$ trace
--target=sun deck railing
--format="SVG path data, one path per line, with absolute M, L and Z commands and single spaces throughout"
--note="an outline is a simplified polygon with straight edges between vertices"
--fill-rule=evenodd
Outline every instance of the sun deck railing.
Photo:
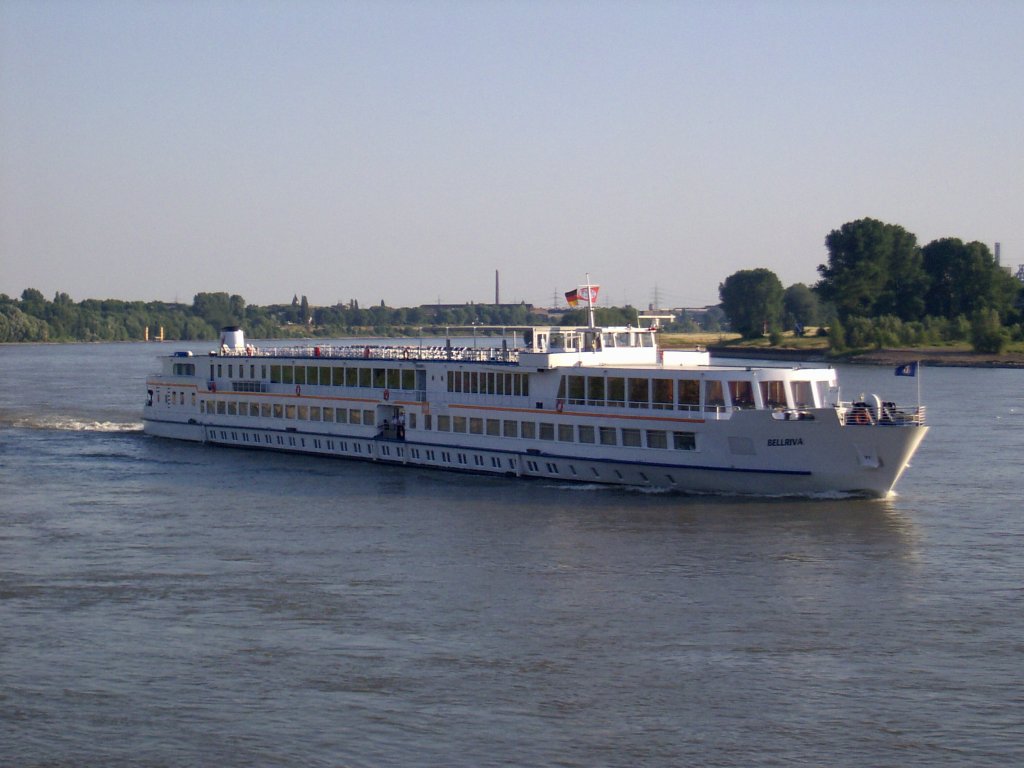
M 518 362 L 520 349 L 507 348 L 453 346 L 449 347 L 437 345 L 421 346 L 368 345 L 310 345 L 306 346 L 248 348 L 243 350 L 219 350 L 218 356 L 329 359 L 362 359 L 392 361 L 447 361 L 513 364 Z
M 854 403 L 842 403 L 841 415 L 844 424 L 854 426 L 924 426 L 926 418 L 926 406 L 921 405 L 905 406 L 889 402 L 883 403 L 879 414 L 872 404 L 860 402 Z

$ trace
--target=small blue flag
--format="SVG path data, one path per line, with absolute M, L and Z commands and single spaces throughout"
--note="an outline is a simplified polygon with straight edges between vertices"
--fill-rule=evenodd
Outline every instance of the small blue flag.
M 895 376 L 907 376 L 912 377 L 916 376 L 918 364 L 916 361 L 898 366 L 895 370 Z

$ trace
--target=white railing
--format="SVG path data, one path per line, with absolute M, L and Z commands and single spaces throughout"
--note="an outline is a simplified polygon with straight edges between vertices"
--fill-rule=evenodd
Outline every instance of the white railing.
M 360 359 L 398 361 L 445 361 L 499 363 L 518 363 L 519 349 L 465 347 L 425 346 L 420 347 L 384 345 L 308 345 L 306 346 L 248 348 L 244 350 L 220 350 L 218 356 L 245 357 L 259 357 L 327 359 Z
M 921 405 L 905 406 L 889 402 L 882 403 L 880 413 L 876 413 L 876 409 L 873 404 L 858 402 L 844 402 L 839 405 L 844 425 L 873 426 L 920 426 L 925 425 L 926 407 Z

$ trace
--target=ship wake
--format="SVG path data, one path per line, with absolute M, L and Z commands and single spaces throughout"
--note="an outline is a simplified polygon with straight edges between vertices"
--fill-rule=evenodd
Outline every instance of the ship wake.
M 102 420 L 61 414 L 45 415 L 24 415 L 4 414 L 0 419 L 0 425 L 12 428 L 34 430 L 112 433 L 142 433 L 144 424 L 140 421 L 124 421 Z

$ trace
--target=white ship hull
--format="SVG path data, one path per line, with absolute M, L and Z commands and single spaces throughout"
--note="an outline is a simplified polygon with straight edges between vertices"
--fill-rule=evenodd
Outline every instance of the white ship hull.
M 926 433 L 923 408 L 898 408 L 890 403 L 845 403 L 838 401 L 838 386 L 832 369 L 755 369 L 712 366 L 704 353 L 659 355 L 650 347 L 628 345 L 618 354 L 606 347 L 588 359 L 580 350 L 538 349 L 536 344 L 513 355 L 506 347 L 488 352 L 390 347 L 345 349 L 261 350 L 240 345 L 204 357 L 166 357 L 163 372 L 147 381 L 149 396 L 144 411 L 145 432 L 153 436 L 222 446 L 287 452 L 485 474 L 666 489 L 696 493 L 779 495 L 853 494 L 878 497 L 890 493 Z

